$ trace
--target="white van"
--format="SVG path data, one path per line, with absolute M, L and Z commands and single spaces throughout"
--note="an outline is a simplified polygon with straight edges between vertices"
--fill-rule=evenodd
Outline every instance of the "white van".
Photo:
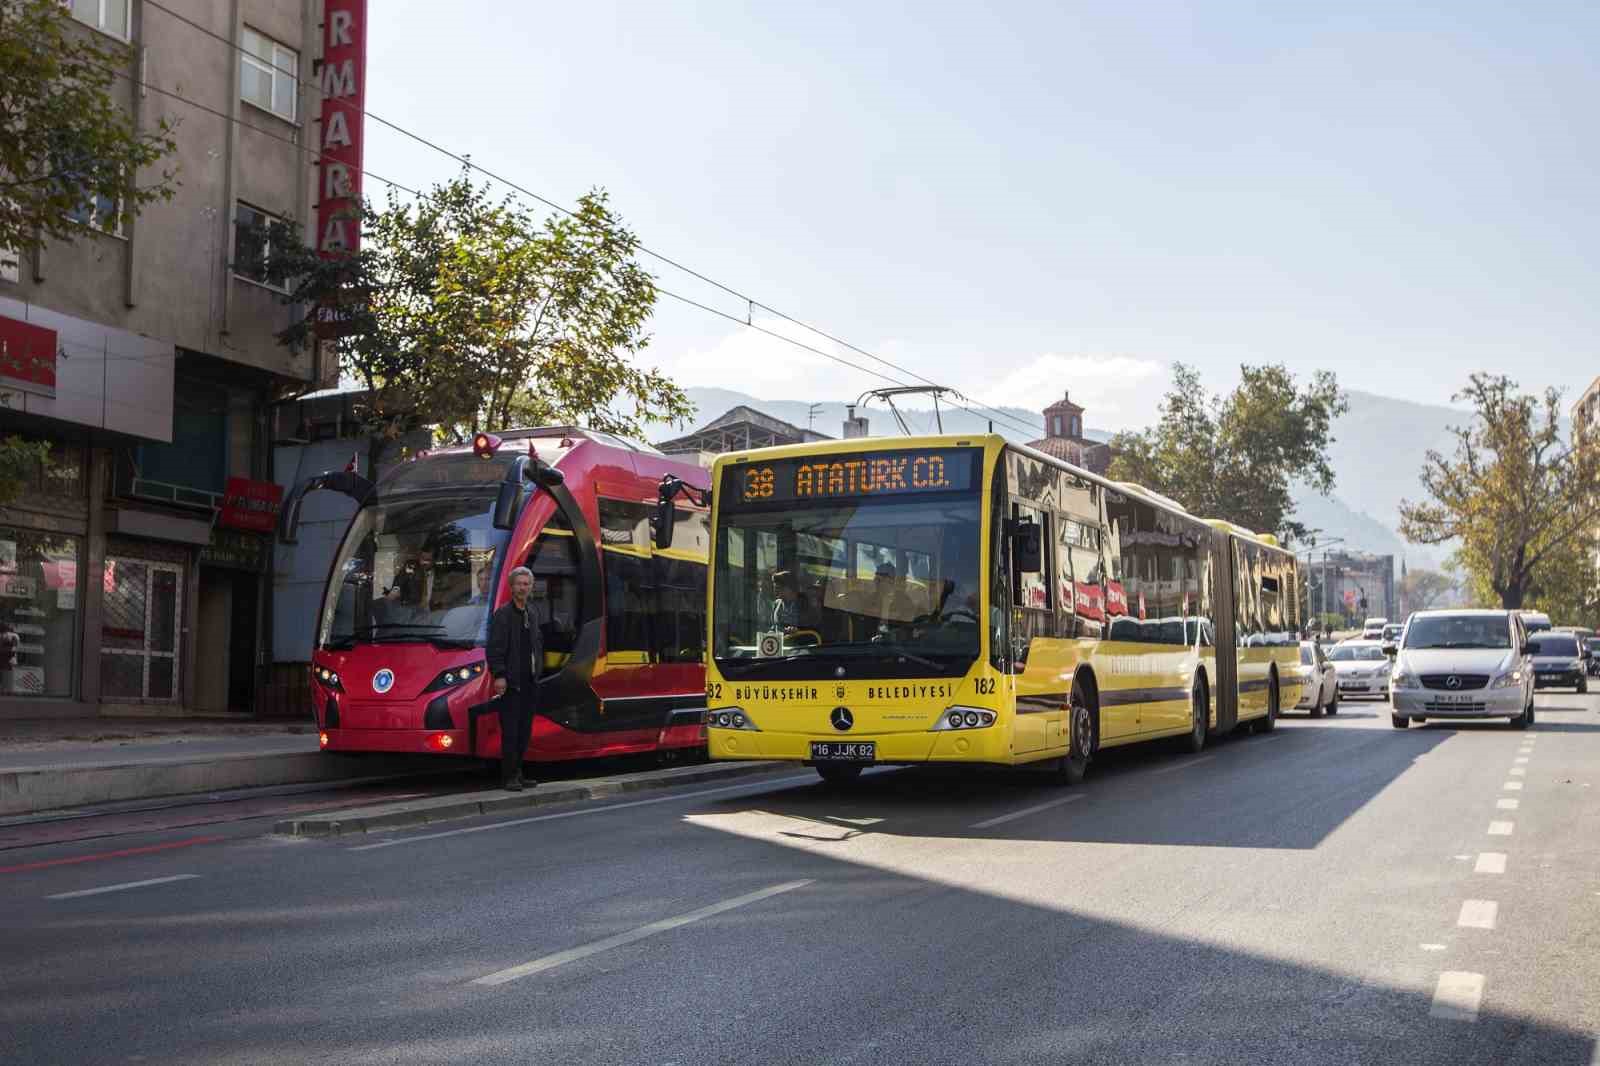
M 1363 640 L 1381 640 L 1383 636 L 1383 631 L 1388 622 L 1387 618 L 1369 618 L 1364 621 L 1362 637 Z

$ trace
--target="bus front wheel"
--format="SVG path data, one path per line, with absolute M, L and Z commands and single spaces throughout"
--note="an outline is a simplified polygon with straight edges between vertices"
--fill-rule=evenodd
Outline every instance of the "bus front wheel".
M 822 764 L 815 767 L 816 771 L 824 782 L 830 785 L 841 786 L 850 784 L 858 780 L 863 770 L 862 765 L 842 764 Z
M 1094 713 L 1080 683 L 1074 680 L 1069 709 L 1069 753 L 1060 760 L 1057 776 L 1060 783 L 1067 785 L 1078 785 L 1084 780 L 1093 754 L 1095 743 Z
M 1199 753 L 1204 747 L 1207 737 L 1209 722 L 1209 702 L 1204 682 L 1198 676 L 1193 683 L 1191 695 L 1191 730 L 1184 739 L 1183 748 L 1190 753 Z

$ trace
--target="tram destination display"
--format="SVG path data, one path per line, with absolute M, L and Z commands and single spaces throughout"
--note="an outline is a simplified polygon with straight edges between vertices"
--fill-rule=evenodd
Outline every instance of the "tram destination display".
M 723 494 L 724 506 L 759 505 L 791 502 L 844 501 L 918 494 L 965 492 L 975 489 L 980 451 L 976 449 L 930 449 L 905 451 L 818 455 L 735 465 L 724 472 Z

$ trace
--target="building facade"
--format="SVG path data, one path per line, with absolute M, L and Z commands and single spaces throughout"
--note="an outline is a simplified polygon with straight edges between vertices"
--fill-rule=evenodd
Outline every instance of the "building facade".
M 19 635 L 17 661 L 0 674 L 0 717 L 168 711 L 255 712 L 270 660 L 273 484 L 269 427 L 274 406 L 336 374 L 312 352 L 291 353 L 274 339 L 294 313 L 262 269 L 263 235 L 274 221 L 299 227 L 311 242 L 321 101 L 314 75 L 323 33 L 321 0 L 72 0 L 69 7 L 82 33 L 105 34 L 131 45 L 127 69 L 113 90 L 143 130 L 175 119 L 179 184 L 172 200 L 149 205 L 134 221 L 118 222 L 113 204 L 85 204 L 80 238 L 19 258 L 0 277 L 0 344 L 29 347 L 37 374 L 0 360 L 0 431 L 50 442 L 53 458 L 17 503 L 0 510 L 0 621 Z
M 1097 474 L 1105 474 L 1110 464 L 1111 454 L 1109 445 L 1086 438 L 1083 417 L 1085 408 L 1070 401 L 1070 393 L 1064 392 L 1063 397 L 1045 408 L 1042 413 L 1046 437 L 1029 442 L 1028 446 Z
M 1586 438 L 1593 440 L 1595 434 L 1600 431 L 1600 376 L 1597 376 L 1577 399 L 1570 409 L 1573 445 Z M 1600 524 L 1591 533 L 1591 547 L 1597 569 L 1600 569 Z
M 1311 615 L 1319 618 L 1326 615 L 1338 616 L 1346 626 L 1359 626 L 1367 617 L 1383 617 L 1393 621 L 1401 621 L 1396 585 L 1395 558 L 1392 554 L 1379 555 L 1355 551 L 1314 551 L 1307 557 L 1307 579 Z

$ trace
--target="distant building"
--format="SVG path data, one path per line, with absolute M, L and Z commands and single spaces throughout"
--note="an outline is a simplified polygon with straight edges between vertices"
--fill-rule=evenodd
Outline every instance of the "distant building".
M 737 450 L 804 443 L 833 439 L 826 435 L 785 422 L 741 404 L 697 430 L 682 437 L 657 443 L 655 447 L 664 454 L 677 456 L 714 455 Z
M 1043 416 L 1047 435 L 1043 438 L 1029 442 L 1030 447 L 1098 474 L 1104 474 L 1109 466 L 1111 454 L 1108 444 L 1087 439 L 1084 435 L 1083 420 L 1084 408 L 1072 402 L 1069 393 L 1064 393 L 1062 398 L 1044 409 Z
M 1362 552 L 1329 551 L 1325 553 L 1313 552 L 1307 566 L 1311 613 L 1315 617 L 1327 614 L 1343 616 L 1347 624 L 1357 625 L 1368 617 L 1383 617 L 1393 621 L 1400 621 L 1393 554 L 1376 555 Z
M 1600 377 L 1596 377 L 1574 403 L 1571 409 L 1572 436 L 1574 445 L 1584 437 L 1593 435 L 1600 431 Z M 1592 532 L 1592 548 L 1597 564 L 1600 564 L 1600 524 Z

